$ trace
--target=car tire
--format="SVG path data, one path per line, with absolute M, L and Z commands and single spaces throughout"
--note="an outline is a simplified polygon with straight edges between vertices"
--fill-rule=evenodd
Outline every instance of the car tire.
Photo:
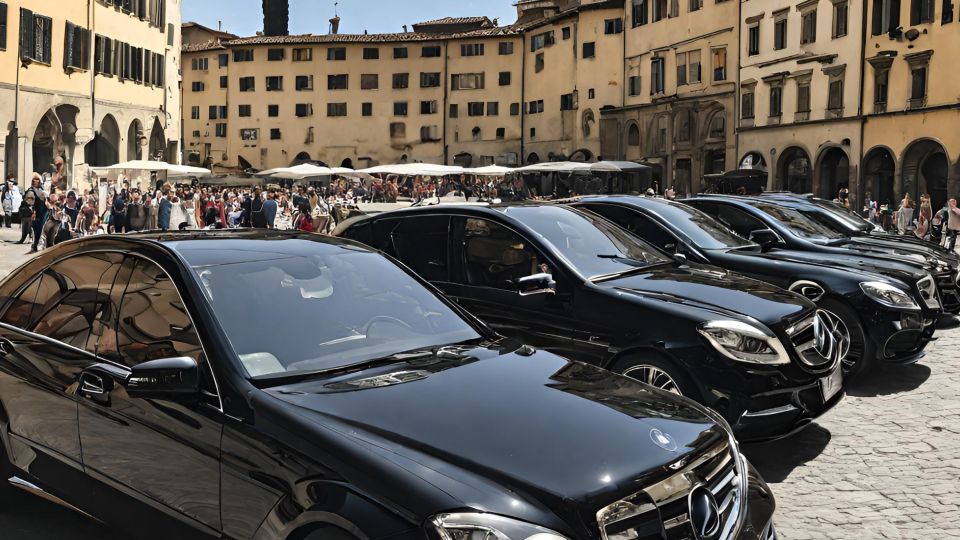
M 842 368 L 845 381 L 853 379 L 867 370 L 874 362 L 876 354 L 876 347 L 870 339 L 864 326 L 858 314 L 846 304 L 831 298 L 825 298 L 820 303 L 820 308 L 834 314 L 842 320 L 850 334 L 851 344 L 847 358 L 842 361 Z
M 630 356 L 614 363 L 610 370 L 634 379 L 645 384 L 701 402 L 700 394 L 689 375 L 674 363 L 656 353 L 645 355 Z

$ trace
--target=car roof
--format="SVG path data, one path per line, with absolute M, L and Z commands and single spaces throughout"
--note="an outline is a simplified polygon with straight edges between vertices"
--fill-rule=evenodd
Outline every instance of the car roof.
M 660 197 L 652 197 L 637 195 L 621 195 L 584 196 L 573 200 L 573 202 L 597 202 L 620 203 L 637 207 L 654 210 L 658 207 L 673 206 L 683 205 L 682 201 L 671 200 Z

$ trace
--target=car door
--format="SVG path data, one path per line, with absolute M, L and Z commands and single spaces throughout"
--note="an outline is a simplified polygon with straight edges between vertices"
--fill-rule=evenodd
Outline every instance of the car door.
M 0 319 L 0 392 L 8 455 L 14 465 L 28 473 L 28 481 L 39 481 L 45 488 L 82 507 L 86 490 L 77 420 L 76 392 L 80 375 L 88 366 L 96 364 L 96 328 L 102 320 L 107 297 L 123 259 L 121 255 L 91 254 L 72 257 L 51 265 L 18 293 Z
M 174 280 L 156 262 L 137 256 L 128 256 L 110 294 L 111 322 L 99 338 L 97 350 L 102 363 L 87 369 L 81 376 L 79 419 L 79 431 L 84 465 L 89 475 L 97 481 L 104 500 L 133 498 L 170 518 L 151 525 L 168 537 L 219 536 L 220 524 L 220 440 L 223 427 L 223 417 L 215 384 L 199 337 Z M 147 361 L 175 357 L 191 357 L 200 365 L 203 393 L 195 399 L 144 399 L 130 397 L 124 386 L 132 367 Z
M 672 254 L 682 249 L 682 242 L 672 233 L 638 210 L 615 205 L 598 203 L 594 204 L 575 205 L 594 212 L 615 223 L 619 226 L 633 233 L 665 253 Z

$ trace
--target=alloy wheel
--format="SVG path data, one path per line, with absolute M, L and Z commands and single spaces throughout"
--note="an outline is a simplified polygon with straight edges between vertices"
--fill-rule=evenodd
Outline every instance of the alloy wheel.
M 682 396 L 683 395 L 676 381 L 665 371 L 655 366 L 643 364 L 631 367 L 622 374 L 646 384 L 671 393 Z

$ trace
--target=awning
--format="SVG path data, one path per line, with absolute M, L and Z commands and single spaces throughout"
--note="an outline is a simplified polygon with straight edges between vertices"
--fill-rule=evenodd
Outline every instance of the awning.
M 170 164 L 165 162 L 140 160 L 134 160 L 106 167 L 94 167 L 93 170 L 99 174 L 109 172 L 136 171 L 165 172 L 168 178 L 181 177 L 201 177 L 211 175 L 211 171 L 203 168 L 183 165 Z
M 457 166 L 452 166 L 422 163 L 408 163 L 404 164 L 380 165 L 355 171 L 359 173 L 374 174 L 394 174 L 408 176 L 444 176 L 451 175 L 468 174 L 470 170 Z

